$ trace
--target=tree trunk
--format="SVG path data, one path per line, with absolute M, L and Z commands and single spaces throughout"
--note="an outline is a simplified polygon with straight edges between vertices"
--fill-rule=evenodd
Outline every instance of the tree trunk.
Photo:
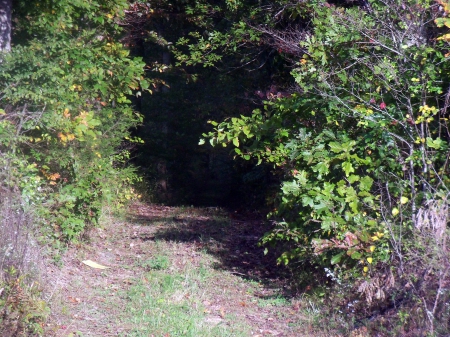
M 11 18 L 12 4 L 12 0 L 0 0 L 0 51 L 9 52 L 11 49 Z

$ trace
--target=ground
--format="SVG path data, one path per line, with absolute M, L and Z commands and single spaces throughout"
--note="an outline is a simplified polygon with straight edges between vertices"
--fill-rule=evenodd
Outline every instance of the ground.
M 321 336 L 313 332 L 312 321 L 314 307 L 290 293 L 284 276 L 288 269 L 276 266 L 274 255 L 264 255 L 263 248 L 258 245 L 258 240 L 268 228 L 262 217 L 252 214 L 231 214 L 217 208 L 186 208 L 161 206 L 140 203 L 131 206 L 127 216 L 120 220 L 113 217 L 106 217 L 102 227 L 94 229 L 89 233 L 87 243 L 71 247 L 62 258 L 60 266 L 52 266 L 47 269 L 53 284 L 49 296 L 53 314 L 46 327 L 46 336 L 64 337 L 71 336 L 202 336 L 276 336 L 280 337 Z M 99 269 L 83 264 L 84 260 L 91 260 L 109 268 Z

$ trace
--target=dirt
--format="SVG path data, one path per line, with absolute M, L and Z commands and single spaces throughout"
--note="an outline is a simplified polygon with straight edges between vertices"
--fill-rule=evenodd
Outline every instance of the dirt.
M 287 297 L 281 304 L 269 305 L 276 299 L 289 294 L 287 270 L 276 266 L 274 255 L 264 255 L 262 247 L 258 246 L 258 240 L 269 227 L 258 214 L 244 214 L 230 213 L 214 208 L 178 208 L 139 203 L 130 207 L 127 217 L 123 221 L 111 218 L 100 228 L 93 229 L 89 234 L 87 243 L 71 247 L 62 258 L 62 267 L 49 266 L 47 271 L 53 283 L 48 296 L 52 307 L 52 315 L 46 327 L 46 336 L 60 337 L 75 336 L 125 336 L 134 327 L 123 316 L 127 303 L 126 290 L 149 270 L 141 262 L 154 255 L 155 245 L 162 242 L 170 246 L 175 257 L 174 266 L 187 259 L 195 264 L 205 254 L 210 255 L 213 262 L 210 267 L 216 272 L 222 273 L 223 277 L 217 279 L 205 290 L 210 296 L 210 300 L 202 301 L 205 308 L 205 321 L 213 325 L 221 323 L 231 315 L 243 319 L 250 328 L 250 336 L 276 336 L 280 337 L 307 336 L 305 328 L 308 324 L 308 317 L 303 316 L 300 302 Z M 97 269 L 84 264 L 84 260 L 91 260 L 109 268 Z

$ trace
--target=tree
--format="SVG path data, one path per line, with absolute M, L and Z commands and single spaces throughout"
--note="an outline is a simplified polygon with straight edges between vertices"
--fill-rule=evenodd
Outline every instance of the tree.
M 13 168 L 14 182 L 21 190 L 29 205 L 45 205 L 41 210 L 50 235 L 66 239 L 77 239 L 87 224 L 96 224 L 104 199 L 129 197 L 129 193 L 119 192 L 120 188 L 136 177 L 132 169 L 121 170 L 121 163 L 127 159 L 127 147 L 123 146 L 125 139 L 131 140 L 129 129 L 139 123 L 142 118 L 131 109 L 129 96 L 147 88 L 149 83 L 142 75 L 144 65 L 139 58 L 128 58 L 129 52 L 117 41 L 121 33 L 119 24 L 127 5 L 126 1 L 117 0 L 112 2 L 95 1 L 88 3 L 81 1 L 47 1 L 17 2 L 14 9 L 15 23 L 13 34 L 14 48 L 3 57 L 0 73 L 1 82 L 0 143 L 1 159 Z M 118 184 L 109 184 L 110 179 L 114 179 Z
M 12 0 L 2 0 L 0 3 L 0 51 L 10 51 L 11 47 L 11 26 L 12 26 L 11 22 Z

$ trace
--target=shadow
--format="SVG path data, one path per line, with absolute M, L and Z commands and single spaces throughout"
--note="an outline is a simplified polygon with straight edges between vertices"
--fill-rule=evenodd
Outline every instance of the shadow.
M 264 254 L 264 247 L 257 245 L 260 239 L 271 227 L 261 214 L 252 213 L 242 214 L 225 212 L 223 209 L 211 208 L 198 209 L 194 208 L 183 209 L 160 206 L 147 205 L 143 208 L 137 207 L 133 208 L 133 213 L 129 215 L 129 220 L 142 226 L 151 226 L 155 229 L 136 238 L 144 241 L 153 240 L 160 240 L 191 243 L 199 250 L 215 256 L 218 260 L 214 267 L 217 269 L 226 270 L 248 280 L 256 281 L 268 286 L 277 288 L 285 292 L 287 289 L 286 285 L 290 275 L 289 270 L 283 266 L 278 266 L 276 260 L 278 256 L 275 250 L 269 248 L 268 254 Z

